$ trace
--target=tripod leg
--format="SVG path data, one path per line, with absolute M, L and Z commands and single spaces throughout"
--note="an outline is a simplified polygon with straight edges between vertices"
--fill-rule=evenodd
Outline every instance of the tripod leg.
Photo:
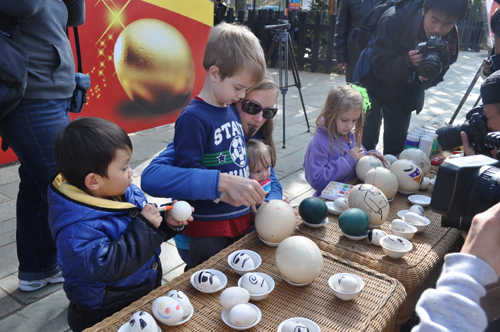
M 472 81 L 463 97 L 456 110 L 449 122 L 449 124 L 452 124 L 459 112 L 463 105 L 467 99 L 472 89 L 476 83 L 480 75 L 481 71 L 483 67 L 483 64 L 481 64 L 481 65 Z
M 273 37 L 273 40 L 271 45 L 265 57 L 266 64 L 270 59 L 273 53 L 278 40 L 278 37 L 276 33 L 275 33 Z
M 298 72 L 298 68 L 294 54 L 290 35 L 288 34 L 287 44 L 288 46 L 289 51 L 291 55 L 291 68 L 294 79 L 295 85 L 298 88 L 299 94 L 303 108 L 304 114 L 306 120 L 307 128 L 308 128 L 307 132 L 310 132 L 310 128 L 303 98 L 301 91 L 301 85 L 300 78 Z

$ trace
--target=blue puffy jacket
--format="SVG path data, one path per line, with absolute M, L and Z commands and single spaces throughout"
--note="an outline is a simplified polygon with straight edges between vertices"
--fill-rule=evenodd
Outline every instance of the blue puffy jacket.
M 179 233 L 168 227 L 164 220 L 158 229 L 140 214 L 142 208 L 147 202 L 145 196 L 139 188 L 132 184 L 122 198 L 123 202 L 114 201 L 91 196 L 66 182 L 60 173 L 53 180 L 48 190 L 49 214 L 49 224 L 58 249 L 58 261 L 65 279 L 64 289 L 70 302 L 68 323 L 73 330 L 77 331 L 93 325 L 101 320 L 142 297 L 161 284 L 162 271 L 159 257 L 161 244 Z

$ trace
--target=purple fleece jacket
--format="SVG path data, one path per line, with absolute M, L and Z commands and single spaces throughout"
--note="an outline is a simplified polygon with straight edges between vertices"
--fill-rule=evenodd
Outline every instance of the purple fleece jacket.
M 342 152 L 341 154 L 338 142 L 334 137 L 334 146 L 333 153 L 327 129 L 323 126 L 318 128 L 308 145 L 304 158 L 303 165 L 305 169 L 305 176 L 307 181 L 316 191 L 313 196 L 318 197 L 330 181 L 346 182 L 356 177 L 355 168 L 357 161 L 348 152 L 357 145 L 354 134 L 351 132 L 348 136 L 351 143 L 349 143 L 345 140 L 341 139 Z M 368 154 L 365 148 L 361 147 L 365 150 L 365 155 Z

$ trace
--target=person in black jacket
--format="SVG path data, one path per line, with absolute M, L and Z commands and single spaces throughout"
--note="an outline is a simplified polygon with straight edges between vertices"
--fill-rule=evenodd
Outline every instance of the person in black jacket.
M 222 0 L 214 0 L 214 27 L 222 21 L 222 19 L 226 13 L 227 7 L 223 2 L 222 4 Z
M 346 71 L 346 82 L 353 82 L 353 74 L 354 68 L 358 59 L 348 50 L 351 48 L 349 37 L 351 36 L 353 29 L 360 25 L 363 19 L 381 0 L 341 0 L 336 21 L 334 41 L 334 50 L 339 69 Z
M 367 88 L 371 103 L 371 107 L 366 116 L 362 144 L 368 150 L 376 148 L 378 141 L 382 117 L 384 118 L 384 154 L 390 154 L 397 155 L 403 150 L 412 111 L 416 110 L 417 114 L 422 110 L 424 101 L 424 90 L 436 85 L 443 80 L 444 75 L 451 64 L 455 62 L 458 56 L 458 31 L 455 25 L 457 21 L 465 17 L 468 7 L 468 0 L 403 0 L 394 7 L 389 8 L 382 16 L 378 24 L 374 44 L 370 70 L 361 83 Z M 446 44 L 449 56 L 439 56 L 443 63 L 441 72 L 435 78 L 425 77 L 418 72 L 419 66 L 426 54 L 415 49 L 419 43 L 427 42 L 431 36 L 441 37 Z

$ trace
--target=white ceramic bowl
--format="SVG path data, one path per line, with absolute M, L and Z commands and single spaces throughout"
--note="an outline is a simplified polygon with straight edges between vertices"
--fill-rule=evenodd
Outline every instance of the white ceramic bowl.
M 127 322 L 121 326 L 118 330 L 117 332 L 130 332 L 130 322 Z M 158 331 L 158 332 L 162 332 L 160 327 L 158 326 L 157 325 Z
M 281 274 L 282 279 L 286 281 L 288 283 L 294 286 L 302 287 L 303 286 L 309 285 L 312 282 L 304 283 L 295 283 L 287 279 L 282 275 Z
M 240 275 L 242 275 L 248 272 L 252 272 L 256 270 L 261 264 L 262 260 L 261 256 L 257 253 L 251 250 L 247 250 L 243 249 L 242 250 L 238 250 L 231 253 L 228 257 L 228 262 L 229 266 L 233 269 L 233 271 Z M 239 253 L 244 253 L 246 254 L 253 260 L 254 264 L 254 268 L 252 269 L 241 269 L 234 266 L 232 262 L 234 257 L 234 256 Z
M 262 277 L 266 282 L 269 288 L 270 289 L 266 292 L 261 294 L 254 294 L 250 293 L 250 299 L 254 301 L 259 301 L 264 299 L 268 297 L 270 293 L 274 290 L 275 286 L 275 282 L 273 278 L 265 273 L 253 272 L 253 273 L 258 275 Z M 242 278 L 244 277 L 240 277 L 238 281 L 238 286 L 244 288 L 241 284 L 242 284 Z
M 419 190 L 415 191 L 407 191 L 399 190 L 398 188 L 398 192 L 404 195 L 412 195 L 414 194 Z
M 418 231 L 416 227 L 400 219 L 395 219 L 389 226 L 393 235 L 399 236 L 404 238 L 410 241 L 417 232 Z
M 251 306 L 256 310 L 257 314 L 257 319 L 251 325 L 245 326 L 236 326 L 231 323 L 229 319 L 229 315 L 230 309 L 223 309 L 221 315 L 221 317 L 224 323 L 230 327 L 236 330 L 246 330 L 255 326 L 259 323 L 262 317 L 262 315 L 261 311 L 258 307 L 251 303 L 247 304 Z
M 196 289 L 201 292 L 206 293 L 214 293 L 219 291 L 223 289 L 227 284 L 227 277 L 221 272 L 217 270 L 209 269 L 204 269 L 206 270 L 201 270 L 195 273 L 193 273 L 190 279 L 191 283 L 195 289 Z M 201 271 L 207 271 L 212 273 L 218 277 L 220 281 L 220 286 L 218 289 L 209 291 L 202 289 L 198 288 L 195 283 L 195 279 Z
M 301 219 L 305 225 L 307 225 L 309 227 L 314 228 L 318 228 L 323 226 L 327 224 L 329 220 L 327 216 L 321 223 L 316 224 L 312 224 L 305 221 L 301 218 Z
M 331 287 L 335 295 L 336 296 L 341 299 L 347 301 L 347 300 L 351 300 L 357 297 L 358 295 L 363 289 L 365 285 L 362 279 L 356 275 L 348 273 L 339 273 L 330 277 L 328 281 L 329 286 Z M 336 284 L 339 278 L 343 277 L 344 276 L 350 276 L 355 278 L 358 284 L 358 287 L 356 292 L 349 293 L 343 292 L 340 291 L 335 288 L 335 284 Z
M 369 230 L 366 230 L 363 234 L 359 236 L 355 236 L 349 235 L 345 233 L 341 230 L 341 231 L 345 237 L 349 238 L 348 239 L 357 241 L 365 239 L 368 236 Z
M 408 210 L 401 210 L 397 212 L 397 214 L 399 218 L 403 219 L 404 215 L 408 212 L 410 211 Z
M 313 321 L 305 318 L 299 317 L 295 317 L 286 320 L 280 323 L 280 325 L 278 327 L 277 332 L 281 332 L 282 330 L 283 325 L 288 321 L 297 321 L 303 324 L 308 328 L 310 332 L 321 332 L 321 331 L 318 325 Z
M 417 228 L 417 233 L 423 232 L 430 224 L 431 223 L 429 219 L 426 217 L 421 216 L 425 223 L 424 225 L 419 225 L 415 224 L 403 219 L 406 223 L 413 226 Z
M 421 207 L 426 207 L 430 205 L 431 201 L 431 197 L 426 196 L 422 195 L 412 195 L 408 197 L 408 200 L 413 204 L 417 204 L 423 206 Z
M 329 212 L 335 215 L 340 215 L 343 211 L 335 208 L 334 202 L 326 202 L 327 207 Z
M 269 246 L 273 247 L 277 247 L 280 243 L 270 242 L 265 240 L 260 237 L 260 236 L 259 234 L 259 239 L 264 243 Z
M 193 316 L 194 312 L 194 308 L 193 306 L 191 312 L 188 316 L 184 318 L 180 321 L 179 322 L 170 324 L 164 323 L 163 324 L 170 326 L 176 326 L 181 325 L 185 323 L 190 320 Z
M 386 255 L 393 259 L 398 259 L 404 256 L 413 249 L 413 247 L 412 243 L 408 240 L 404 238 L 400 237 L 397 238 L 401 239 L 401 241 L 405 242 L 407 246 L 410 249 L 408 249 L 404 251 L 398 251 L 385 247 L 382 238 L 380 241 L 382 249 Z

